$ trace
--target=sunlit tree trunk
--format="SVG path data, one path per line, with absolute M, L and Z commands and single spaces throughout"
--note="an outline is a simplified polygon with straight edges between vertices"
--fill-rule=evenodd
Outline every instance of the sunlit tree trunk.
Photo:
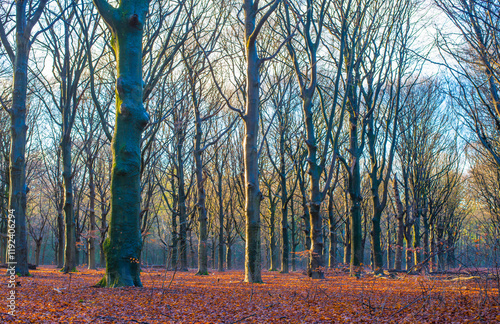
M 259 1 L 249 0 L 244 0 L 243 3 L 245 34 L 246 80 L 246 92 L 245 113 L 243 118 L 244 124 L 244 157 L 245 189 L 245 211 L 246 227 L 245 250 L 245 282 L 256 283 L 262 282 L 261 273 L 261 250 L 260 227 L 260 203 L 262 199 L 262 195 L 259 188 L 259 173 L 258 160 L 259 156 L 258 147 L 260 91 L 260 74 L 259 69 L 262 62 L 259 58 L 257 48 L 257 39 L 262 27 L 271 14 L 279 4 L 281 0 L 275 0 L 267 10 L 261 19 L 257 22 L 256 17 L 259 10 Z
M 66 273 L 72 271 L 76 271 L 76 232 L 73 205 L 73 194 L 71 152 L 71 140 L 69 135 L 70 131 L 64 127 L 66 123 L 63 123 L 63 132 L 64 136 L 61 145 L 63 169 L 64 202 L 63 206 L 65 223 L 65 250 L 63 270 Z M 68 119 L 68 114 L 63 119 Z

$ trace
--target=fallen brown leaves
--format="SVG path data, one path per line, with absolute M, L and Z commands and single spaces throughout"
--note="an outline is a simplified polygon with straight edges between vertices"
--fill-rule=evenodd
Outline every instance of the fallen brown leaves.
M 24 323 L 276 323 L 344 323 L 369 322 L 384 323 L 485 323 L 500 322 L 499 292 L 494 280 L 482 280 L 452 281 L 434 277 L 410 276 L 393 279 L 366 277 L 358 279 L 339 273 L 329 273 L 326 280 L 312 280 L 299 273 L 285 274 L 263 272 L 264 284 L 242 283 L 243 271 L 216 272 L 208 276 L 195 276 L 193 271 L 188 273 L 176 272 L 175 278 L 169 286 L 173 273 L 156 269 L 143 271 L 142 277 L 144 288 L 126 288 L 112 289 L 91 287 L 103 277 L 103 271 L 93 271 L 80 268 L 78 274 L 64 275 L 52 267 L 43 267 L 32 272 L 33 277 L 18 278 L 21 286 L 17 287 L 16 318 L 7 315 L 5 298 L 0 307 L 0 321 Z M 7 284 L 2 282 L 2 296 L 7 296 Z

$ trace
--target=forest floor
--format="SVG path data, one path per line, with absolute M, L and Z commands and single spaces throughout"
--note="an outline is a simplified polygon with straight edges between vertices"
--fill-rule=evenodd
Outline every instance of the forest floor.
M 156 269 L 143 269 L 142 277 L 144 288 L 92 288 L 102 278 L 104 271 L 79 268 L 77 273 L 71 275 L 59 273 L 54 267 L 45 266 L 31 271 L 32 277 L 17 278 L 19 285 L 16 289 L 16 317 L 7 314 L 7 276 L 1 285 L 0 322 L 5 323 L 210 323 L 426 323 L 500 323 L 500 297 L 496 281 L 483 279 L 453 280 L 446 276 L 431 277 L 422 275 L 399 275 L 395 278 L 377 278 L 368 274 L 359 279 L 353 278 L 340 271 L 327 273 L 325 280 L 312 280 L 298 271 L 284 275 L 277 272 L 262 271 L 264 284 L 249 284 L 242 281 L 244 275 L 242 271 L 213 272 L 208 276 L 195 276 L 195 271 L 175 272 Z

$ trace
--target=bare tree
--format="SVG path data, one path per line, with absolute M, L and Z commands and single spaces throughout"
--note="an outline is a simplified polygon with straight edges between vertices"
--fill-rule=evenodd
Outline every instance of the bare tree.
M 6 24 L 2 21 L 0 25 L 0 38 L 12 64 L 14 73 L 14 82 L 12 90 L 12 106 L 9 108 L 2 103 L 2 107 L 9 113 L 11 120 L 11 140 L 10 163 L 9 210 L 13 210 L 15 215 L 15 237 L 16 247 L 15 252 L 16 272 L 22 276 L 29 275 L 27 253 L 26 210 L 26 196 L 27 192 L 25 164 L 26 138 L 27 129 L 26 120 L 26 101 L 28 77 L 28 60 L 31 47 L 38 34 L 31 35 L 33 28 L 37 23 L 47 3 L 47 0 L 41 0 L 36 7 L 28 0 L 15 1 L 16 12 L 15 25 L 15 44 L 13 49 L 5 29 Z M 10 14 L 12 6 L 6 8 L 4 19 L 10 22 Z

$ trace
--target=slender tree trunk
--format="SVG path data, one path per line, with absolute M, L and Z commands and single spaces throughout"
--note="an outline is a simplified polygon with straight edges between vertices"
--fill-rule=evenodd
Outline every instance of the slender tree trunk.
M 57 226 L 58 224 L 58 238 L 57 259 L 57 266 L 58 268 L 62 268 L 64 264 L 64 246 L 65 238 L 64 240 L 65 235 L 64 224 L 64 219 L 62 207 L 62 202 L 58 207 Z
M 348 217 L 345 222 L 345 234 L 344 253 L 344 258 L 343 263 L 347 265 L 348 264 L 350 264 L 351 254 L 351 237 L 350 232 L 351 234 L 350 225 L 350 218 Z
M 358 136 L 357 127 L 357 121 L 352 120 L 351 123 L 350 139 L 351 137 L 350 151 L 352 152 L 351 165 L 351 173 L 349 177 L 349 184 L 348 189 L 351 201 L 350 218 L 350 240 L 351 244 L 350 273 L 355 276 L 359 275 L 363 261 L 363 252 L 361 212 L 361 202 L 362 198 L 361 193 L 361 184 L 360 165 L 359 161 L 357 137 Z M 352 117 L 350 119 L 358 119 Z
M 106 265 L 105 255 L 104 248 L 104 243 L 106 235 L 106 222 L 107 214 L 106 205 L 103 203 L 101 203 L 101 232 L 100 234 L 101 238 L 99 246 L 100 246 L 100 267 L 105 267 Z
M 401 271 L 402 267 L 404 236 L 404 232 L 405 228 L 404 223 L 404 211 L 399 192 L 397 176 L 395 176 L 394 183 L 394 192 L 396 204 L 396 209 L 397 213 L 396 215 L 398 223 L 397 232 L 396 252 L 395 255 L 395 269 Z
M 455 246 L 452 232 L 449 230 L 447 233 L 448 238 L 447 239 L 447 259 L 446 261 L 447 265 L 447 269 L 450 269 L 455 267 Z
M 423 226 L 423 232 L 424 230 L 423 237 L 423 254 L 422 259 L 426 261 L 429 256 L 430 250 L 430 240 L 429 231 L 430 233 L 427 214 L 424 212 L 422 216 Z M 428 261 L 425 262 L 428 264 Z
M 218 175 L 218 184 L 219 216 L 219 235 L 218 258 L 218 271 L 220 272 L 224 271 L 223 262 L 224 264 L 224 227 L 223 225 L 224 221 L 223 198 L 222 192 L 223 188 L 223 184 L 222 171 Z
M 413 257 L 414 255 L 411 248 L 412 246 L 412 240 L 413 240 L 411 232 L 411 228 L 405 228 L 405 232 L 406 252 L 406 259 L 405 263 L 406 265 L 406 270 L 409 271 L 413 266 L 414 265 L 413 261 Z
M 187 220 L 186 201 L 185 186 L 184 161 L 182 153 L 185 139 L 184 135 L 184 129 L 179 129 L 179 141 L 177 145 L 177 157 L 178 179 L 179 189 L 178 187 L 179 211 L 179 247 L 180 271 L 188 271 L 187 262 Z
M 379 171 L 378 158 L 376 152 L 376 146 L 377 144 L 375 131 L 373 111 L 369 112 L 368 130 L 367 135 L 369 152 L 371 167 L 369 174 L 371 182 L 372 204 L 372 216 L 371 245 L 372 267 L 375 274 L 379 274 L 383 272 L 383 254 L 381 244 L 381 219 L 382 213 L 386 205 L 380 201 L 379 191 L 381 182 L 379 175 Z M 367 107 L 371 107 L 371 103 L 369 103 Z M 390 173 L 391 170 L 387 171 Z
M 336 230 L 335 225 L 336 227 L 336 222 L 334 212 L 334 199 L 333 190 L 330 190 L 329 193 L 328 210 L 329 230 L 330 242 L 329 253 L 328 268 L 334 268 L 336 264 L 336 247 L 337 243 Z
M 192 235 L 192 231 L 190 229 L 189 234 L 189 238 L 190 254 L 191 268 L 193 268 L 193 269 L 197 267 L 195 255 L 195 251 L 193 245 Z
M 93 0 L 113 35 L 113 47 L 115 51 L 117 62 L 116 102 L 116 119 L 112 144 L 113 162 L 111 184 L 111 216 L 109 228 L 109 236 L 104 245 L 106 256 L 106 283 L 107 287 L 132 286 L 142 286 L 140 278 L 140 266 L 138 262 L 141 254 L 142 242 L 140 224 L 140 208 L 141 197 L 140 174 L 141 156 L 140 149 L 142 132 L 150 119 L 142 103 L 143 90 L 142 69 L 142 44 L 143 28 L 148 10 L 149 1 L 143 0 L 138 1 L 126 0 L 121 1 L 118 8 L 114 8 L 104 0 Z
M 40 263 L 40 256 L 42 240 L 40 239 L 35 241 L 35 264 L 37 267 Z
M 444 244 L 445 246 L 444 235 L 444 227 L 440 224 L 438 224 L 437 229 L 437 242 L 438 248 L 437 246 L 438 254 L 438 270 L 442 271 L 445 270 L 445 254 L 444 256 L 445 251 Z
M 307 197 L 305 191 L 305 186 L 303 182 L 302 181 L 301 187 L 302 195 L 302 199 L 303 215 L 300 217 L 303 219 L 304 223 L 304 229 L 303 229 L 305 237 L 305 249 L 310 251 L 311 247 L 311 230 L 309 209 L 307 201 Z
M 282 236 L 281 245 L 281 273 L 289 273 L 289 245 L 288 222 L 288 210 L 287 206 L 288 202 L 287 183 L 286 173 L 285 156 L 285 134 L 284 115 L 280 119 L 280 147 L 279 145 L 280 153 L 280 171 L 281 193 L 281 238 Z
M 177 270 L 178 266 L 178 246 L 177 225 L 177 213 L 174 211 L 172 214 L 172 233 L 171 255 L 171 259 L 170 257 L 171 263 L 171 269 L 176 270 Z
M 93 161 L 89 160 L 87 166 L 88 164 L 89 178 L 89 223 L 90 231 L 89 229 L 88 250 L 88 269 L 96 269 L 95 250 L 95 242 L 96 226 L 95 203 L 95 195 L 96 197 L 94 179 Z
M 387 269 L 391 269 L 392 253 L 392 239 L 391 237 L 392 235 L 390 227 L 390 218 L 388 215 L 387 220 L 387 263 L 386 265 Z
M 246 194 L 245 209 L 246 227 L 245 252 L 245 282 L 256 283 L 261 283 L 261 249 L 260 226 L 260 204 L 262 197 L 259 187 L 258 145 L 259 123 L 259 108 L 260 100 L 259 95 L 260 87 L 259 60 L 256 43 L 256 34 L 252 35 L 254 32 L 259 33 L 255 30 L 256 22 L 257 9 L 252 0 L 245 0 L 243 4 L 243 8 L 245 15 L 246 71 L 246 112 L 244 118 L 244 122 L 245 132 L 243 145 L 244 149 L 245 179 Z
M 196 121 L 195 148 L 194 153 L 196 171 L 197 189 L 197 204 L 199 231 L 198 256 L 198 270 L 197 275 L 208 275 L 207 244 L 208 237 L 207 222 L 206 195 L 204 186 L 203 171 L 202 156 L 201 145 L 202 135 L 201 120 L 199 112 L 195 105 Z
M 270 247 L 269 245 L 270 253 L 270 266 L 269 271 L 278 271 L 278 256 L 277 245 L 276 240 L 277 242 L 277 236 L 275 223 L 276 219 L 276 202 L 272 196 L 271 190 L 269 193 L 270 207 L 269 212 L 270 210 Z
M 213 236 L 211 242 L 212 240 L 211 248 L 212 246 L 211 253 L 211 268 L 214 269 L 215 269 L 216 255 L 215 250 L 216 252 L 216 238 L 214 237 Z
M 431 253 L 429 270 L 433 272 L 436 268 L 436 263 L 437 265 L 436 258 L 437 252 L 438 252 L 436 247 L 435 228 L 433 224 L 431 224 L 430 233 L 430 255 Z
M 420 237 L 421 237 L 420 232 L 420 212 L 416 210 L 413 226 L 413 240 L 414 260 L 414 264 L 417 265 L 419 264 L 421 260 L 421 256 Z M 418 209 L 418 204 L 417 207 Z
M 291 269 L 292 271 L 296 271 L 296 245 L 297 247 L 296 238 L 296 225 L 295 218 L 294 201 L 293 196 L 290 201 L 291 221 Z
M 68 125 L 63 121 L 63 131 L 64 137 L 61 144 L 61 148 L 63 169 L 64 202 L 63 206 L 65 222 L 65 250 L 64 248 L 65 255 L 63 269 L 65 273 L 76 271 L 77 256 L 76 255 L 76 232 L 73 205 L 74 207 L 73 196 L 72 173 L 71 150 L 71 140 L 69 134 L 70 130 L 66 128 Z M 69 117 L 67 114 L 64 118 L 66 122 Z
M 227 243 L 226 258 L 226 268 L 227 270 L 231 270 L 232 268 L 232 246 L 230 242 Z

